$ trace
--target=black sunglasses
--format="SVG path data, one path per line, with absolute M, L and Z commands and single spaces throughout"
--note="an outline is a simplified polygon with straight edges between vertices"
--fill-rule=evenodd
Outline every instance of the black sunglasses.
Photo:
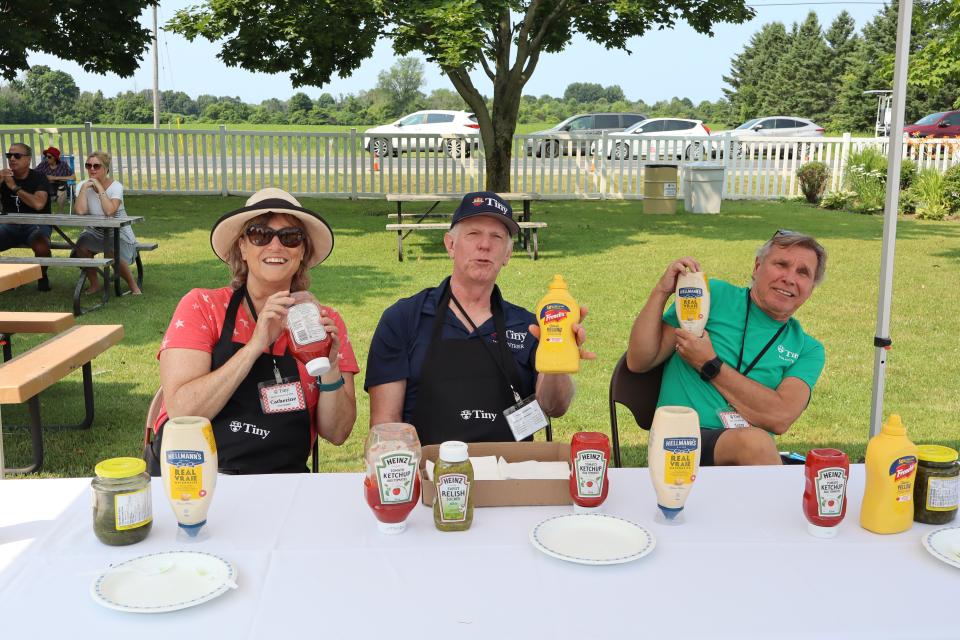
M 783 236 L 796 236 L 805 235 L 799 232 L 787 229 L 779 229 L 773 234 L 772 238 Z
M 252 225 L 246 229 L 245 234 L 246 238 L 252 244 L 259 247 L 265 246 L 271 243 L 274 237 L 278 237 L 282 245 L 289 248 L 294 248 L 300 246 L 303 242 L 305 238 L 304 231 L 297 227 L 288 227 L 277 230 L 271 228 L 263 225 Z
M 9 152 L 5 154 L 5 155 L 7 159 L 11 159 L 12 158 L 18 160 L 24 157 L 28 157 L 28 154 L 15 152 Z
M 87 170 L 94 169 L 98 169 L 102 167 L 103 166 L 102 164 L 86 163 L 84 165 Z

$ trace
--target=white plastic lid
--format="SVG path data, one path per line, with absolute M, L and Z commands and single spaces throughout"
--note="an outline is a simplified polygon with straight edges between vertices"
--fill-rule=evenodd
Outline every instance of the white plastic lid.
M 402 533 L 406 527 L 406 520 L 398 523 L 387 523 L 378 521 L 377 524 L 380 533 L 392 535 Z
M 315 377 L 319 376 L 330 370 L 331 365 L 328 357 L 321 357 L 310 360 L 306 365 L 307 373 Z
M 462 462 L 468 459 L 468 448 L 467 444 L 461 441 L 447 441 L 440 444 L 439 455 L 440 459 L 447 462 Z
M 809 534 L 815 537 L 826 539 L 828 539 L 836 537 L 838 528 L 837 526 L 827 527 L 818 526 L 808 522 L 807 529 Z

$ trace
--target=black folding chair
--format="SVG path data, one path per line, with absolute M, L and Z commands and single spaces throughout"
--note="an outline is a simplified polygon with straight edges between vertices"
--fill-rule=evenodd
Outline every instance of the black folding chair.
M 626 364 L 626 353 L 619 360 L 612 374 L 609 389 L 609 401 L 611 432 L 613 447 L 614 467 L 621 467 L 621 462 L 616 405 L 618 403 L 628 408 L 632 413 L 638 425 L 645 430 L 650 429 L 657 404 L 664 365 L 660 364 L 649 371 L 642 373 L 635 373 L 629 370 Z

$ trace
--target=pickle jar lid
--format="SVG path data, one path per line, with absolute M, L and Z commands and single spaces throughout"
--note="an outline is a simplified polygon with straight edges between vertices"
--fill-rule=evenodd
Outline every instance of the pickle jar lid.
M 462 462 L 468 460 L 468 445 L 461 441 L 445 441 L 440 445 L 439 452 L 440 459 L 446 462 Z
M 938 463 L 950 463 L 958 460 L 958 452 L 952 448 L 940 445 L 918 445 L 918 458 L 922 461 Z
M 130 457 L 118 457 L 102 461 L 95 466 L 95 472 L 97 476 L 108 478 L 117 479 L 130 477 L 138 475 L 142 473 L 146 470 L 146 464 L 143 459 Z

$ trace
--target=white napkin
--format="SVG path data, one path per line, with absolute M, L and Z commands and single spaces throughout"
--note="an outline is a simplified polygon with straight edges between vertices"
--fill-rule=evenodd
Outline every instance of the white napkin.
M 475 480 L 498 480 L 502 477 L 499 472 L 497 458 L 494 456 L 481 456 L 475 457 L 471 456 L 469 459 L 473 467 Z M 431 460 L 427 460 L 425 466 L 428 480 L 433 481 L 435 464 Z

